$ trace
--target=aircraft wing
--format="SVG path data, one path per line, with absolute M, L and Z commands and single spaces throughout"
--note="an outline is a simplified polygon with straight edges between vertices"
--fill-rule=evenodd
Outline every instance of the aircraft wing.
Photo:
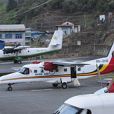
M 26 48 L 29 48 L 29 46 L 17 46 L 19 47 L 6 46 L 6 48 L 5 46 L 3 50 L 4 54 L 13 53 L 20 51 Z
M 4 49 L 13 49 L 13 47 L 11 46 L 5 46 Z
M 14 50 L 18 51 L 19 50 L 26 49 L 24 48 L 29 48 L 31 46 L 17 46 L 19 47 L 15 47 Z
M 84 63 L 78 62 L 53 62 L 53 64 L 55 64 L 59 66 L 78 66 L 89 65 Z
M 54 64 L 58 66 L 79 66 L 90 65 L 88 64 L 80 61 L 66 60 L 54 60 L 50 61 L 50 60 L 47 62 L 52 62 Z

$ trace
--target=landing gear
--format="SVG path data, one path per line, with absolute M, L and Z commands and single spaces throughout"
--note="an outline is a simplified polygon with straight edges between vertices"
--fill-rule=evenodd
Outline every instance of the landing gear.
M 22 62 L 23 61 L 14 60 L 14 64 L 17 64 L 15 63 L 21 64 Z
M 23 63 L 22 62 L 22 58 L 20 57 L 16 57 L 14 60 L 14 64 L 18 63 L 19 64 Z
M 56 88 L 58 87 L 58 84 L 57 83 L 53 83 L 52 86 Z
M 9 88 L 8 86 L 7 91 L 12 91 L 13 90 L 12 85 L 13 84 L 8 84 Z
M 65 82 L 64 81 L 61 85 L 62 88 L 65 89 L 67 88 L 67 83 Z

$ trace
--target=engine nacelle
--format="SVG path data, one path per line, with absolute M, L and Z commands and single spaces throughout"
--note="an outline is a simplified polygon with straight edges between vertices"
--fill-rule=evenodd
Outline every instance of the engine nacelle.
M 45 62 L 44 65 L 44 70 L 47 70 L 52 72 L 52 71 L 57 69 L 57 65 L 56 65 L 51 62 Z

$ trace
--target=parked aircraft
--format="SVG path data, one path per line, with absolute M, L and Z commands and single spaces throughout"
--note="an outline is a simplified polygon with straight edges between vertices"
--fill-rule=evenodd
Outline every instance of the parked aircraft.
M 67 84 L 70 82 L 74 82 L 74 85 L 78 85 L 79 87 L 80 83 L 79 84 L 78 79 L 83 79 L 88 78 L 93 76 L 98 75 L 98 71 L 101 74 L 106 74 L 111 72 L 114 71 L 114 58 L 112 55 L 114 48 L 114 44 L 113 44 L 109 53 L 107 57 L 91 60 L 84 62 L 77 61 L 73 60 L 63 60 L 65 61 L 61 60 L 57 60 L 45 62 L 41 62 L 37 64 L 32 64 L 24 65 L 20 70 L 20 71 L 6 75 L 0 77 L 0 84 L 1 84 L 5 83 L 9 85 L 8 90 L 12 90 L 12 84 L 17 83 L 25 82 L 42 81 L 48 82 L 52 83 L 54 87 L 58 87 L 56 86 L 61 85 L 62 88 L 67 88 Z
M 62 30 L 56 30 L 54 33 L 54 34 L 50 43 L 48 47 L 46 48 L 31 48 L 28 46 L 15 46 L 17 47 L 8 46 L 4 47 L 1 51 L 0 49 L 0 60 L 14 60 L 14 63 L 19 63 L 17 62 L 21 63 L 21 59 L 19 58 L 26 58 L 34 56 L 41 55 L 47 53 L 56 51 L 61 49 L 62 48 L 63 32 Z
M 107 93 L 105 94 L 99 94 L 101 95 L 91 94 L 83 95 L 75 96 L 71 98 L 70 98 L 64 102 L 65 103 L 52 114 L 114 114 L 114 93 Z
M 114 79 L 113 79 L 109 82 L 108 86 L 102 88 L 96 91 L 94 94 L 99 94 L 110 93 L 114 93 Z

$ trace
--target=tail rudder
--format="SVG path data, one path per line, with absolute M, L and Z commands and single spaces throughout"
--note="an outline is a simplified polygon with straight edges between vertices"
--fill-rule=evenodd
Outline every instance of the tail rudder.
M 55 31 L 52 38 L 50 43 L 48 47 L 50 49 L 61 49 L 62 48 L 63 36 L 63 31 L 61 30 L 55 30 Z
M 113 43 L 109 52 L 107 57 L 110 58 L 113 56 L 114 58 L 114 43 Z

